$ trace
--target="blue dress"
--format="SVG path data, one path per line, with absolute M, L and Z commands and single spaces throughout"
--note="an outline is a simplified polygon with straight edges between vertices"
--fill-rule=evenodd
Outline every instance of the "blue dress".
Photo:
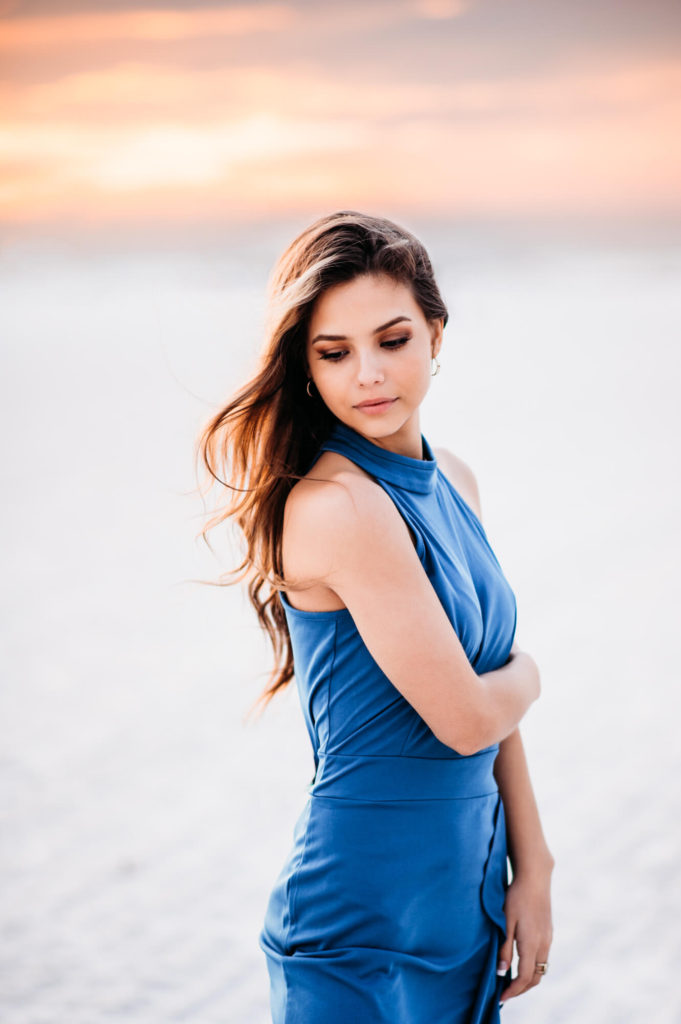
M 492 1024 L 500 1020 L 499 996 L 511 975 L 496 976 L 498 949 L 505 936 L 504 898 L 508 882 L 504 808 L 492 770 L 499 744 L 465 757 L 441 742 L 373 660 L 348 610 L 307 611 L 294 608 L 280 591 L 292 642 L 297 688 L 314 755 L 315 771 L 304 807 L 293 829 L 293 844 L 270 895 L 258 942 L 267 959 L 273 1024 Z M 370 474 L 389 495 L 414 533 L 418 555 L 474 669 L 480 674 L 505 665 L 516 628 L 516 599 L 476 515 L 440 470 L 429 444 L 422 435 L 424 460 L 385 450 L 337 420 L 323 449 L 341 453 Z

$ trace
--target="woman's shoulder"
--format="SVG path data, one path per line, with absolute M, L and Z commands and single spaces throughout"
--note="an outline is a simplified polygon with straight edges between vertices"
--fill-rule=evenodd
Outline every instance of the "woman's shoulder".
M 373 511 L 381 511 L 389 500 L 383 490 L 361 467 L 340 453 L 324 450 L 312 466 L 293 486 L 287 497 L 285 505 L 285 521 L 297 523 L 304 528 L 314 525 L 321 526 L 335 522 L 339 518 L 351 517 L 363 519 Z
M 410 532 L 389 495 L 366 472 L 339 453 L 324 451 L 308 472 L 294 484 L 286 499 L 284 510 L 282 548 L 286 579 L 297 580 L 309 578 L 322 579 L 336 568 L 350 550 L 373 550 L 395 540 L 395 532 L 404 531 L 408 537 Z
M 432 450 L 441 471 L 474 511 L 480 520 L 482 520 L 480 495 L 476 477 L 471 467 L 465 460 L 443 447 L 433 447 Z

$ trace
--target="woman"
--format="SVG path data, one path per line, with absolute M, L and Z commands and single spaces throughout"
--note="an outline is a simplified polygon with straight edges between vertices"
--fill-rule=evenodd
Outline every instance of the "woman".
M 419 411 L 435 372 L 448 316 L 425 249 L 410 233 L 388 220 L 343 210 L 315 222 L 287 248 L 270 279 L 268 341 L 258 373 L 207 426 L 200 441 L 204 462 L 216 480 L 222 460 L 234 482 L 234 499 L 202 532 L 233 515 L 245 538 L 248 550 L 236 573 L 249 579 L 249 595 L 274 647 L 276 667 L 261 700 L 265 703 L 295 677 L 317 769 L 289 853 L 272 890 L 259 940 L 268 964 L 273 1024 L 480 1024 L 498 1021 L 500 1005 L 537 984 L 546 970 L 551 939 L 550 884 L 553 859 L 544 840 L 517 725 L 540 691 L 536 662 L 514 643 L 517 603 L 482 528 L 477 485 L 469 466 L 445 449 L 432 448 L 420 430 Z M 518 977 L 510 978 L 514 943 L 518 957 Z M 508 883 L 507 854 L 514 874 Z

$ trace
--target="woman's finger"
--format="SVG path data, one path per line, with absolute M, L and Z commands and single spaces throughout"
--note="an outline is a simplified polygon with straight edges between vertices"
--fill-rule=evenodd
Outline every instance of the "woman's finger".
M 517 996 L 538 984 L 544 976 L 536 971 L 536 962 L 546 962 L 549 954 L 540 955 L 541 947 L 537 944 L 532 943 L 519 950 L 518 973 L 511 983 L 501 994 L 501 1001 Z
M 499 948 L 497 960 L 497 974 L 502 976 L 506 974 L 512 962 L 513 950 L 513 946 L 517 921 L 513 919 L 507 918 L 506 925 L 506 939 Z

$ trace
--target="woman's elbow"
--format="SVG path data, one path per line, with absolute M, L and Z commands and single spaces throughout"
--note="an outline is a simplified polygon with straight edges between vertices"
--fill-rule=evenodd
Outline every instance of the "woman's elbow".
M 438 739 L 457 753 L 463 756 L 471 756 L 478 753 L 492 744 L 495 740 L 490 738 L 489 723 L 481 716 L 470 717 L 465 723 L 459 722 L 452 728 L 446 731 L 446 735 L 438 735 Z
M 487 748 L 490 744 L 487 740 L 479 739 L 478 740 L 473 739 L 469 740 L 457 741 L 456 746 L 451 747 L 462 756 L 472 756 Z

